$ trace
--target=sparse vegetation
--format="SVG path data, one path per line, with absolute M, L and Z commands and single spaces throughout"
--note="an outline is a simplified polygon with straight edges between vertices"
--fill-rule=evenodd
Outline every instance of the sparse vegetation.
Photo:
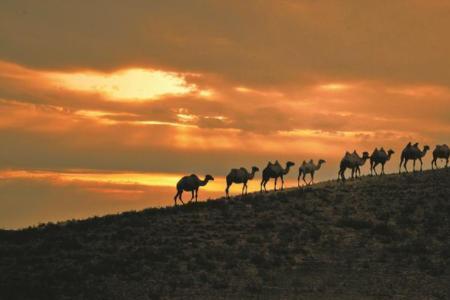
M 270 299 L 450 299 L 450 169 L 441 169 L 422 173 L 395 175 L 351 181 L 345 183 L 325 182 L 301 190 L 291 189 L 275 193 L 250 194 L 243 198 L 221 199 L 183 206 L 133 212 L 55 224 L 48 224 L 17 231 L 0 231 L 0 299 L 178 299 L 187 298 L 206 299 L 253 298 Z

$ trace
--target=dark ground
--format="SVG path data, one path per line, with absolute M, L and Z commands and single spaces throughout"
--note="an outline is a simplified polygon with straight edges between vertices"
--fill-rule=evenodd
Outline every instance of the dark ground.
M 369 177 L 345 183 L 325 182 L 304 190 L 290 189 L 282 192 L 263 194 L 250 194 L 244 199 L 236 198 L 230 201 L 222 199 L 175 208 L 153 209 L 37 227 L 19 231 L 0 231 L 0 299 L 183 299 L 235 299 L 450 299 L 450 169 L 404 175 L 390 175 L 382 177 Z

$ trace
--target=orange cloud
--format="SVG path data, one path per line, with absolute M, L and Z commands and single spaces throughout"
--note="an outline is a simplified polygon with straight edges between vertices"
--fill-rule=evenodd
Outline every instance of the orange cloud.
M 101 94 L 110 99 L 119 101 L 130 100 L 142 100 L 157 99 L 163 96 L 174 95 L 182 95 L 197 92 L 203 96 L 209 95 L 211 92 L 199 90 L 195 84 L 189 84 L 185 79 L 183 74 L 179 74 L 172 72 L 166 72 L 159 70 L 151 70 L 134 68 L 132 69 L 126 69 L 111 73 L 88 72 L 66 73 L 46 73 L 45 77 L 52 81 L 55 85 L 70 89 L 87 92 Z

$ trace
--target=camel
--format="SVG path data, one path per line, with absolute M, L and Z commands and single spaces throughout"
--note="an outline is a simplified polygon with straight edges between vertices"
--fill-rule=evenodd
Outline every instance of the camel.
M 356 165 L 352 170 L 352 179 L 354 178 L 354 174 L 355 174 L 355 178 L 358 178 L 358 176 L 361 176 L 361 172 L 360 167 L 364 165 L 366 160 L 362 161 L 358 160 L 363 158 L 359 156 L 356 151 L 355 149 L 354 152 L 352 154 L 353 158 L 355 159 Z M 363 152 L 363 156 L 367 156 L 367 159 L 371 157 L 368 154 L 368 152 Z
M 259 168 L 253 165 L 252 170 L 250 174 L 246 169 L 242 167 L 238 169 L 232 169 L 226 177 L 227 186 L 225 192 L 226 190 L 226 195 L 228 199 L 229 197 L 229 189 L 233 182 L 238 184 L 243 183 L 242 194 L 243 196 L 244 194 L 244 190 L 246 195 L 247 193 L 247 188 L 248 188 L 247 184 L 248 180 L 252 180 L 254 178 L 255 174 L 255 173 L 259 171 Z
M 319 160 L 317 165 L 314 164 L 312 159 L 307 163 L 305 160 L 299 168 L 298 183 L 298 187 L 300 187 L 300 178 L 302 174 L 304 174 L 302 178 L 306 185 L 308 185 L 313 184 L 315 171 L 319 170 L 320 169 L 322 164 L 326 162 L 325 160 L 321 159 Z M 305 178 L 306 174 L 311 174 L 311 179 L 309 183 L 306 182 Z
M 361 157 L 357 154 L 356 150 L 352 153 L 346 152 L 345 156 L 343 158 L 340 163 L 340 169 L 338 173 L 338 180 L 341 179 L 343 180 L 341 181 L 345 181 L 345 171 L 347 168 L 352 169 L 352 178 L 354 178 L 356 173 L 356 179 L 358 176 L 358 172 L 360 175 L 360 166 L 363 166 L 369 157 L 369 156 L 368 152 L 363 152 L 363 156 Z
M 282 190 L 283 190 L 284 184 L 284 180 L 283 176 L 287 174 L 289 171 L 291 167 L 295 165 L 296 164 L 290 161 L 286 162 L 286 167 L 283 169 L 278 160 L 273 164 L 270 161 L 262 173 L 262 178 L 263 178 L 260 185 L 261 189 L 259 190 L 262 192 L 264 187 L 264 191 L 267 192 L 266 187 L 267 182 L 271 179 L 269 178 L 274 178 L 275 180 L 274 190 L 276 191 L 277 181 L 280 176 L 282 182 L 281 189 Z
M 209 175 L 206 175 L 204 180 L 200 180 L 197 175 L 193 174 L 190 174 L 192 175 L 182 177 L 178 182 L 176 186 L 177 192 L 177 193 L 174 198 L 175 204 L 176 207 L 177 203 L 177 197 L 181 202 L 183 205 L 184 203 L 182 199 L 182 195 L 183 191 L 190 191 L 192 192 L 192 196 L 189 202 L 193 200 L 195 195 L 195 202 L 197 202 L 198 194 L 198 190 L 200 186 L 205 186 L 210 180 L 212 181 L 214 180 L 213 176 Z
M 371 172 L 374 172 L 376 176 L 377 175 L 376 168 L 377 165 L 381 163 L 382 167 L 380 175 L 385 174 L 384 167 L 386 162 L 390 160 L 391 156 L 395 153 L 392 149 L 390 149 L 386 152 L 383 147 L 382 148 L 378 150 L 376 147 L 370 157 L 370 166 L 371 176 L 373 173 Z
M 409 160 L 413 160 L 413 170 L 415 173 L 415 168 L 416 160 L 419 160 L 421 164 L 420 169 L 421 172 L 423 164 L 422 159 L 426 154 L 429 149 L 430 149 L 428 145 L 425 145 L 422 150 L 419 149 L 418 142 L 411 146 L 411 142 L 409 142 L 405 147 L 402 152 L 401 155 L 401 160 L 399 166 L 399 173 L 401 173 L 401 171 L 402 163 L 406 172 L 408 172 L 407 167 L 407 163 Z
M 431 165 L 432 169 L 434 169 L 434 165 L 437 169 L 438 168 L 437 163 L 437 159 L 446 159 L 446 163 L 445 167 L 447 168 L 448 166 L 450 154 L 450 149 L 448 145 L 446 144 L 442 144 L 444 145 L 436 145 L 435 149 L 433 151 L 433 159 Z

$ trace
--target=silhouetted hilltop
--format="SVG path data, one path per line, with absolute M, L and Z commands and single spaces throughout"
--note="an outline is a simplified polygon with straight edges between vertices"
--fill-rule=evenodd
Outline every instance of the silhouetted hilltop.
M 344 183 L 324 182 L 303 190 L 293 189 L 265 194 L 255 193 L 243 198 L 237 197 L 228 201 L 222 199 L 174 208 L 154 209 L 42 226 L 19 231 L 0 231 L 0 299 L 169 299 L 194 298 L 198 299 L 237 298 L 280 299 L 450 299 L 450 169 L 413 174 L 369 177 Z

